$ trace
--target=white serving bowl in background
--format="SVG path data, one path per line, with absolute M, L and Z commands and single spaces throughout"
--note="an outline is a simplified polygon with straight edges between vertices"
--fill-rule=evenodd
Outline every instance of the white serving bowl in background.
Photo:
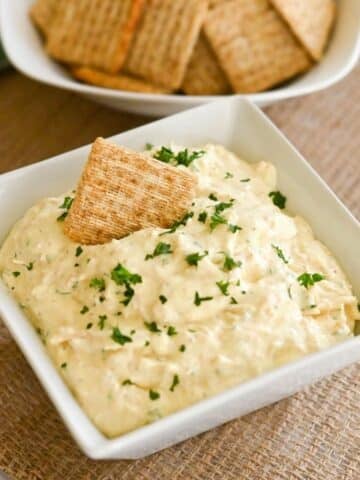
M 153 423 L 113 439 L 107 439 L 99 432 L 84 413 L 56 370 L 38 336 L 23 312 L 4 285 L 0 281 L 0 314 L 71 432 L 81 448 L 90 457 L 96 459 L 138 458 L 147 455 L 288 396 L 314 381 L 360 359 L 360 337 L 348 340 L 334 347 L 308 356 L 246 382 Z M 266 160 L 273 162 L 277 168 L 279 189 L 288 197 L 289 211 L 300 214 L 308 220 L 318 238 L 330 248 L 344 269 L 354 288 L 355 294 L 360 295 L 360 258 L 358 254 L 360 239 L 360 225 L 310 166 L 257 107 L 242 98 L 230 98 L 190 110 L 113 137 L 112 141 L 141 151 L 147 141 L 156 144 L 168 144 L 172 141 L 184 146 L 200 146 L 210 142 L 222 144 L 251 162 Z M 87 146 L 56 157 L 0 176 L 0 242 L 2 242 L 10 229 L 29 207 L 42 197 L 58 195 L 73 188 L 76 184 L 90 148 Z
M 29 19 L 28 10 L 34 0 L 0 0 L 0 17 L 1 25 L 0 29 L 5 50 L 10 60 L 16 68 L 31 78 L 54 86 L 83 94 L 96 101 L 116 109 L 124 110 L 135 113 L 156 116 L 162 116 L 171 114 L 224 97 L 171 95 L 162 95 L 134 93 L 96 87 L 80 83 L 70 77 L 67 71 L 47 56 L 39 35 Z M 336 24 L 329 47 L 322 61 L 307 73 L 285 85 L 263 93 L 247 95 L 242 95 L 252 101 L 260 107 L 280 100 L 307 94 L 324 89 L 344 78 L 356 64 L 360 50 L 360 0 L 338 0 L 338 14 Z

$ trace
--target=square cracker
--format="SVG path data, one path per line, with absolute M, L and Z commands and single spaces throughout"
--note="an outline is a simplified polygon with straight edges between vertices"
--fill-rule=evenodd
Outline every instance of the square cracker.
M 204 35 L 201 34 L 195 47 L 186 71 L 182 86 L 182 90 L 187 94 L 192 95 L 217 95 L 229 93 L 231 92 L 231 88 L 225 74 L 220 66 L 218 61 L 212 49 Z
M 30 16 L 32 20 L 44 36 L 47 36 L 50 30 L 51 24 L 55 15 L 56 11 L 60 4 L 61 0 L 36 0 L 31 7 L 30 12 Z
M 56 59 L 66 63 L 88 66 L 112 73 L 117 72 L 122 66 L 127 54 L 128 49 L 144 6 L 145 0 L 62 0 L 53 20 L 48 39 L 47 48 L 48 53 Z
M 334 0 L 271 0 L 271 2 L 289 25 L 296 36 L 315 60 L 320 60 L 324 51 L 335 18 L 336 10 L 336 6 Z
M 175 89 L 180 87 L 189 61 L 208 8 L 208 0 L 148 0 L 144 15 L 137 31 L 125 65 L 125 70 L 131 74 L 141 77 L 151 82 L 163 85 L 168 88 Z
M 64 222 L 64 231 L 72 240 L 84 244 L 96 244 L 105 243 L 115 238 L 120 238 L 140 229 L 148 227 L 168 227 L 183 217 L 187 210 L 195 193 L 196 179 L 191 172 L 166 164 L 154 159 L 149 155 L 136 152 L 98 138 L 94 143 L 88 160 L 79 183 L 74 201 Z
M 229 0 L 210 11 L 205 22 L 205 32 L 234 90 L 240 93 L 248 93 L 262 91 L 278 84 L 308 69 L 311 64 L 309 57 L 290 30 L 267 0 Z
M 71 70 L 74 77 L 82 81 L 96 86 L 113 89 L 133 92 L 152 93 L 158 94 L 171 92 L 171 90 L 164 88 L 166 87 L 157 86 L 140 79 L 123 74 L 111 74 L 93 69 L 88 67 L 75 67 Z

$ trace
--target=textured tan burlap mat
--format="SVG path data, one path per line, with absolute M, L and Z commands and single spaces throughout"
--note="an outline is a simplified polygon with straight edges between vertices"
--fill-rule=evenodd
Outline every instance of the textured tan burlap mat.
M 146 479 L 243 480 L 291 479 L 298 480 L 360 480 L 360 365 L 354 365 L 290 398 L 239 419 L 145 459 L 137 461 L 97 462 L 86 459 L 76 447 L 34 375 L 4 327 L 0 325 L 0 468 L 14 479 L 38 480 L 129 479 L 141 480 Z M 360 212 L 360 68 L 340 84 L 322 93 L 276 105 L 267 109 L 268 114 L 290 138 L 358 217 Z

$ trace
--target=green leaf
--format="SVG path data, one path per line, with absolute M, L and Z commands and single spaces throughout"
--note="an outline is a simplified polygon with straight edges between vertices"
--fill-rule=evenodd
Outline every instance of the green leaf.
M 114 327 L 111 336 L 112 340 L 119 344 L 123 346 L 124 345 L 127 343 L 131 343 L 132 341 L 131 337 L 125 335 L 120 331 L 118 327 Z
M 155 321 L 151 321 L 153 322 L 144 322 L 144 324 L 149 331 L 153 333 L 161 333 L 161 329 L 160 329 Z
M 145 260 L 153 259 L 154 258 L 161 255 L 168 254 L 172 254 L 173 252 L 171 249 L 171 245 L 163 242 L 159 242 L 161 243 L 158 243 L 154 250 L 152 254 L 147 254 L 145 258 Z
M 278 208 L 283 209 L 285 208 L 286 204 L 286 197 L 279 191 L 273 191 L 269 193 L 269 197 L 272 198 L 273 204 L 277 206 Z
M 224 251 L 223 253 L 225 257 L 223 266 L 223 270 L 225 271 L 229 271 L 233 270 L 233 269 L 241 266 L 242 262 L 240 261 L 236 261 L 226 253 Z
M 222 281 L 218 281 L 220 282 L 216 282 L 216 284 L 220 290 L 223 295 L 227 296 L 229 295 L 228 290 L 230 283 L 228 282 Z
M 179 377 L 176 373 L 173 377 L 173 379 L 172 383 L 170 387 L 170 391 L 173 392 L 174 392 L 175 387 L 178 385 L 179 385 L 180 381 Z
M 160 398 L 160 394 L 157 392 L 151 389 L 150 389 L 149 393 L 149 397 L 152 401 L 157 400 Z
M 313 273 L 313 274 L 305 272 L 306 273 L 304 273 L 297 277 L 297 279 L 300 285 L 305 287 L 307 289 L 312 286 L 316 283 L 321 281 L 324 280 L 324 276 L 318 273 Z
M 200 253 L 196 253 L 190 254 L 185 257 L 186 262 L 191 266 L 198 266 L 198 262 L 209 254 L 208 253 L 206 250 L 202 256 Z
M 95 288 L 96 289 L 100 292 L 102 292 L 104 291 L 106 287 L 105 280 L 102 278 L 94 278 L 90 281 L 89 285 L 91 288 Z
M 282 250 L 277 246 L 272 244 L 272 248 L 276 251 L 278 257 L 286 264 L 288 264 L 289 263 L 287 259 L 286 259 Z
M 213 299 L 214 298 L 210 296 L 204 297 L 200 297 L 199 293 L 196 290 L 194 299 L 194 303 L 196 306 L 200 306 L 202 302 L 209 301 Z
M 123 265 L 119 263 L 111 272 L 111 278 L 117 285 L 134 284 L 142 283 L 142 278 L 140 275 L 131 273 L 130 271 L 126 269 Z

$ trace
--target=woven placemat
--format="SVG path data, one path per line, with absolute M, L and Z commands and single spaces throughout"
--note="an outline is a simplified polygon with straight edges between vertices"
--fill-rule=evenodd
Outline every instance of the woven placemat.
M 358 480 L 360 476 L 360 365 L 354 365 L 290 398 L 246 416 L 142 460 L 102 462 L 88 460 L 77 448 L 38 382 L 4 326 L 0 323 L 0 468 L 13 479 L 36 480 L 117 480 L 121 479 L 152 480 L 160 479 L 209 480 L 245 479 L 254 480 L 280 479 L 287 480 Z M 360 213 L 360 68 L 344 81 L 325 92 L 278 104 L 267 109 L 267 113 L 288 136 L 321 174 L 358 218 Z

